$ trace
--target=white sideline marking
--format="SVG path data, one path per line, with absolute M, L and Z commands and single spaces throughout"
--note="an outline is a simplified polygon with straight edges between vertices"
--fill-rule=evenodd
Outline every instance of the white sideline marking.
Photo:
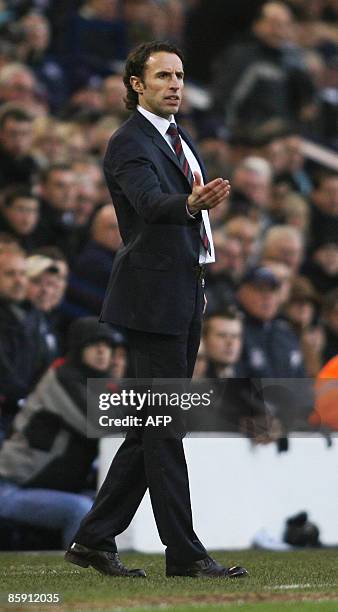
M 264 587 L 265 590 L 278 589 L 282 590 L 283 589 L 288 590 L 301 588 L 326 587 L 333 587 L 337 586 L 336 583 L 327 583 L 317 584 L 305 583 L 303 584 L 292 584 L 282 585 L 268 586 Z

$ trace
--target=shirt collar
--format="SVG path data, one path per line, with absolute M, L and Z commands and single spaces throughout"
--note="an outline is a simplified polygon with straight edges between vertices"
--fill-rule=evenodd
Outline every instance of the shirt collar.
M 165 136 L 170 124 L 173 123 L 176 125 L 175 120 L 173 114 L 168 120 L 153 113 L 145 109 L 139 105 L 137 105 L 137 109 L 147 120 L 151 122 L 154 127 L 158 130 L 163 137 Z

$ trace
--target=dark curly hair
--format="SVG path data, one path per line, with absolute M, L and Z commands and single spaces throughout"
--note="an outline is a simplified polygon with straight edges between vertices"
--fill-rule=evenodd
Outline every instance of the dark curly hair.
M 133 89 L 130 83 L 130 76 L 136 76 L 142 79 L 144 76 L 144 71 L 146 63 L 151 54 L 162 52 L 166 52 L 175 54 L 180 58 L 183 63 L 184 59 L 183 54 L 179 48 L 169 42 L 157 41 L 151 41 L 153 42 L 143 43 L 138 46 L 128 55 L 123 76 L 123 81 L 127 91 L 125 102 L 126 108 L 129 110 L 135 110 L 138 103 L 138 94 Z

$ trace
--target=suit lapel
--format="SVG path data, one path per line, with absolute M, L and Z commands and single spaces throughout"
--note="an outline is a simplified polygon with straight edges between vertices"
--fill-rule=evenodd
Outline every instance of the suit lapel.
M 140 113 L 137 110 L 133 116 L 139 126 L 153 141 L 155 146 L 157 146 L 166 157 L 172 162 L 173 162 L 184 178 L 189 186 L 191 191 L 191 186 L 180 165 L 178 159 L 176 155 L 169 145 L 155 127 Z M 204 169 L 203 165 L 199 157 L 186 134 L 179 127 L 179 130 L 193 152 L 199 162 L 204 176 L 205 176 Z

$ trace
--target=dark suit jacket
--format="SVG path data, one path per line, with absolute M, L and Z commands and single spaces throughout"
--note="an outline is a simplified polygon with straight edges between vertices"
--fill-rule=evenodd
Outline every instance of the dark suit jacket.
M 190 219 L 186 211 L 186 201 L 191 189 L 188 181 L 181 169 L 176 156 L 155 127 L 140 112 L 136 112 L 112 135 L 104 160 L 105 175 L 116 211 L 123 244 L 116 254 L 101 314 L 101 320 L 133 329 L 168 334 L 179 334 L 187 331 L 195 307 L 196 289 L 196 273 L 193 268 L 198 264 L 200 245 L 199 237 L 201 217 Z M 205 179 L 202 162 L 188 136 L 181 130 L 182 135 L 198 159 Z

